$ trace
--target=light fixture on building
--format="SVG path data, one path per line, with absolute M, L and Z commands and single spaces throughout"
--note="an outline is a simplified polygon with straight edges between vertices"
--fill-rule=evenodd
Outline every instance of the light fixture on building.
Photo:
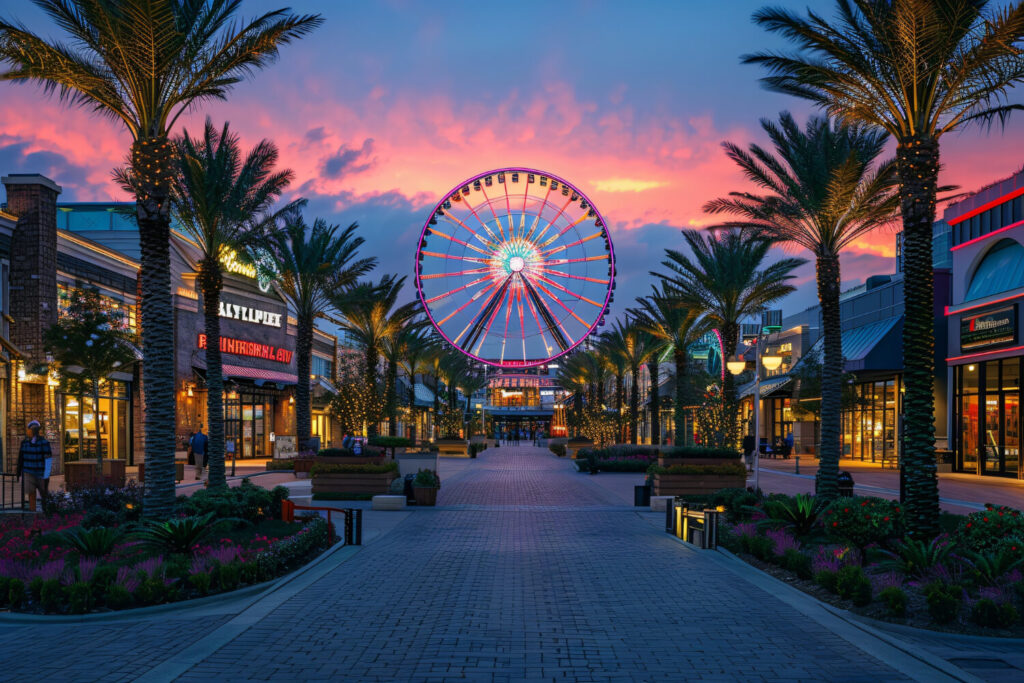
M 186 389 L 186 393 L 187 397 L 192 398 L 194 395 L 193 386 L 190 384 L 188 384 Z
M 26 372 L 24 368 L 25 367 L 19 367 L 18 371 L 17 372 L 17 376 L 19 380 L 24 380 L 26 376 Z
M 294 396 L 290 396 L 289 399 L 289 404 L 294 406 L 295 400 Z
M 776 355 L 766 354 L 761 357 L 761 362 L 764 368 L 769 371 L 777 370 L 782 365 L 783 357 Z
M 746 369 L 746 360 L 739 356 L 735 356 L 730 360 L 726 364 L 729 372 L 734 375 L 741 375 Z
M 967 369 L 969 372 L 973 372 L 976 370 L 976 366 L 974 365 L 969 365 Z

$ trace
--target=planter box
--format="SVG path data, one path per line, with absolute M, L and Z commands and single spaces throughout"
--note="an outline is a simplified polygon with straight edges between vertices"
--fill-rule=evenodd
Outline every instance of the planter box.
M 438 489 L 434 487 L 424 487 L 414 486 L 413 488 L 415 500 L 418 506 L 432 506 L 436 505 L 436 501 Z
M 576 459 L 579 450 L 583 449 L 594 448 L 594 442 L 589 439 L 573 439 L 566 442 L 566 454 L 569 458 Z
M 721 489 L 728 488 L 744 488 L 746 484 L 746 476 L 736 475 L 717 475 L 655 474 L 654 479 L 654 487 L 653 496 L 665 496 L 710 495 Z
M 410 474 L 415 475 L 421 469 L 428 469 L 436 472 L 438 468 L 438 453 L 406 453 L 398 456 L 397 460 L 399 468 L 399 474 L 403 477 Z
M 706 465 L 710 466 L 737 463 L 743 463 L 742 458 L 672 458 L 658 457 L 657 464 L 663 467 L 669 467 L 677 465 Z
M 301 474 L 305 475 L 305 479 L 309 474 L 315 461 L 313 458 L 302 458 L 293 460 L 294 469 L 293 470 L 297 478 Z
M 371 494 L 385 494 L 389 492 L 391 481 L 397 476 L 393 471 L 384 473 L 339 473 L 319 474 L 312 477 L 312 494 L 323 493 L 348 493 Z
M 344 457 L 316 456 L 313 462 L 324 464 L 345 464 L 343 465 L 363 464 L 382 465 L 386 463 L 386 458 L 378 456 L 360 456 Z
M 435 440 L 435 444 L 438 448 L 438 454 L 441 456 L 464 457 L 469 457 L 468 446 L 469 442 L 464 440 L 446 439 Z
M 116 488 L 124 488 L 126 481 L 126 461 L 118 459 L 103 459 L 103 475 L 107 483 Z
M 185 461 L 175 460 L 175 481 L 179 483 L 184 480 L 184 473 Z M 140 483 L 145 481 L 145 462 L 138 464 L 138 480 Z

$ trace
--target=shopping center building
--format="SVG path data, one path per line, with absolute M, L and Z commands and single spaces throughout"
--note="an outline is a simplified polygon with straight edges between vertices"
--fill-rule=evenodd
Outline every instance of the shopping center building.
M 64 394 L 42 342 L 45 331 L 54 324 L 75 288 L 97 288 L 106 303 L 121 310 L 130 331 L 137 332 L 138 306 L 139 241 L 133 203 L 59 203 L 60 187 L 48 178 L 33 174 L 4 176 L 7 202 L 0 214 L 0 378 L 0 431 L 5 469 L 11 469 L 28 420 L 39 419 L 60 463 L 92 457 L 99 438 L 105 456 L 136 464 L 142 462 L 144 415 L 140 381 L 141 363 L 112 374 L 102 384 L 98 406 L 90 396 Z M 259 281 L 254 270 L 230 257 L 226 258 L 221 320 L 226 429 L 229 450 L 238 458 L 259 458 L 295 450 L 294 389 L 297 381 L 295 353 L 296 321 L 271 283 Z M 179 231 L 171 239 L 172 287 L 174 311 L 176 434 L 178 450 L 183 450 L 191 433 L 207 424 L 205 393 L 206 367 L 202 296 L 196 284 L 199 248 Z M 337 341 L 330 333 L 315 331 L 311 381 L 314 398 L 313 432 L 325 446 L 340 438 L 324 408 L 336 380 Z
M 946 310 L 949 345 L 949 417 L 957 470 L 980 475 L 1013 478 L 1024 478 L 1020 454 L 1022 422 L 1020 377 L 1024 348 L 1019 307 L 1024 298 L 1024 170 L 947 207 L 943 218 L 952 228 L 952 299 Z

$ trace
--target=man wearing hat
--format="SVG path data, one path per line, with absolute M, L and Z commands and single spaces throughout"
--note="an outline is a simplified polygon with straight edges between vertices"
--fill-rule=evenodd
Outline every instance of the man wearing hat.
M 34 499 L 38 491 L 44 508 L 48 497 L 47 460 L 53 457 L 49 442 L 40 434 L 41 426 L 39 420 L 31 420 L 27 426 L 30 435 L 23 439 L 20 447 L 18 459 L 18 476 L 24 477 L 23 484 L 29 493 L 31 505 L 34 509 Z

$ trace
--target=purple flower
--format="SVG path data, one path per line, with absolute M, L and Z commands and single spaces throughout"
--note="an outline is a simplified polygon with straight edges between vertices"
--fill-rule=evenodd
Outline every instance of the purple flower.
M 879 574 L 870 574 L 869 578 L 872 584 L 874 593 L 878 593 L 883 590 L 891 587 L 902 588 L 905 579 L 903 575 L 897 572 L 887 572 Z
M 121 566 L 118 571 L 116 578 L 116 584 L 124 588 L 130 593 L 134 593 L 137 589 L 140 583 L 137 575 L 138 569 L 126 566 Z
M 147 577 L 152 578 L 156 576 L 163 564 L 163 560 L 162 556 L 156 556 L 145 559 L 134 567 L 136 571 L 144 573 Z
M 788 550 L 800 550 L 800 543 L 787 531 L 783 529 L 773 529 L 766 532 L 765 536 L 772 541 L 775 555 L 780 556 L 784 555 Z
M 757 534 L 756 525 L 750 522 L 736 524 L 733 528 L 733 533 L 739 537 L 752 537 Z
M 81 558 L 79 561 L 79 580 L 86 583 L 90 582 L 99 563 L 99 558 Z

